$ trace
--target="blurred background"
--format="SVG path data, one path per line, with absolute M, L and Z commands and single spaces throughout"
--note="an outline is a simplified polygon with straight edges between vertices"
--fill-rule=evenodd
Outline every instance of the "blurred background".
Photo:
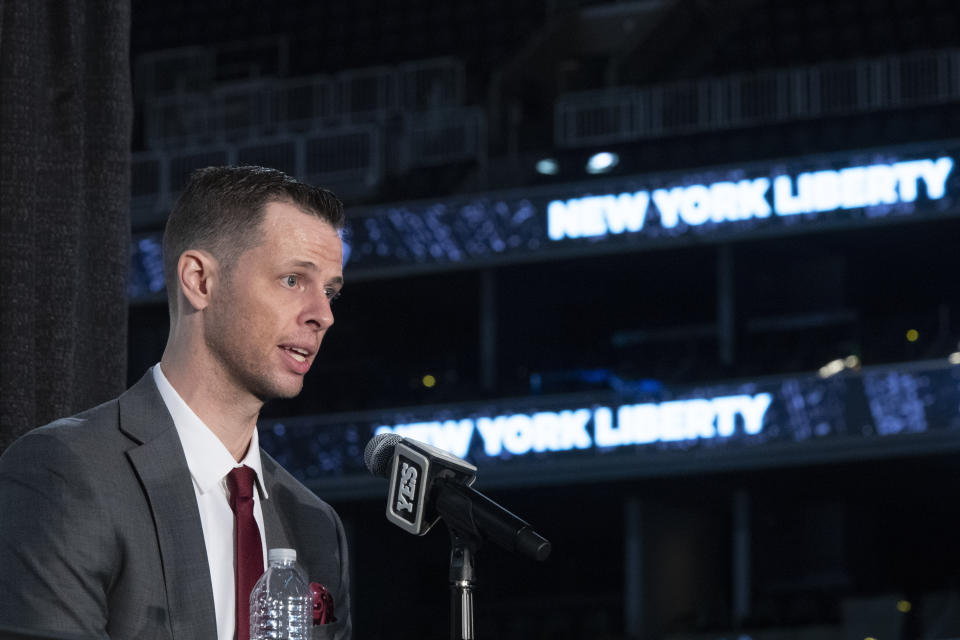
M 479 552 L 478 637 L 505 639 L 861 639 L 960 638 L 960 176 L 960 4 L 952 0 L 559 0 L 133 1 L 130 41 L 134 103 L 127 379 L 131 384 L 160 358 L 168 329 L 160 250 L 163 222 L 191 170 L 214 164 L 263 164 L 334 190 L 348 207 L 346 289 L 335 307 L 336 322 L 299 398 L 268 405 L 261 429 L 262 445 L 343 515 L 351 543 L 355 634 L 358 639 L 447 638 L 447 537 L 442 524 L 419 540 L 385 521 L 386 481 L 370 477 L 362 466 L 363 445 L 378 431 L 391 430 L 447 448 L 479 466 L 477 487 L 520 515 L 553 542 L 553 556 L 540 565 L 487 546 Z

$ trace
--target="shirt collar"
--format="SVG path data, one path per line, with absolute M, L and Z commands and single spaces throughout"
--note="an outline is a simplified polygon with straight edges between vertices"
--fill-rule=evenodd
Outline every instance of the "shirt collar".
M 153 367 L 153 378 L 164 402 L 172 418 L 183 448 L 189 470 L 194 481 L 201 493 L 223 488 L 226 476 L 233 468 L 246 465 L 255 471 L 257 482 L 262 499 L 267 499 L 268 495 L 263 477 L 257 430 L 255 428 L 246 454 L 241 462 L 236 461 L 224 445 L 187 404 L 166 378 L 159 363 Z

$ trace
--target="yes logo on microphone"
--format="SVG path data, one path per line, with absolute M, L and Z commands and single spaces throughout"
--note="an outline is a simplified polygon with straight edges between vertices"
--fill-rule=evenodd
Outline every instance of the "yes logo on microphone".
M 396 511 L 404 511 L 409 514 L 413 514 L 413 509 L 417 484 L 418 470 L 415 466 L 407 462 L 401 462 L 400 482 L 396 507 Z
M 391 442 L 392 452 L 389 476 L 390 483 L 386 513 L 387 519 L 406 531 L 415 535 L 423 535 L 441 518 L 432 497 L 432 488 L 438 480 L 470 486 L 475 479 L 477 470 L 475 466 L 440 449 L 417 441 L 403 439 L 391 434 L 395 440 Z M 371 460 L 379 455 L 371 451 Z
M 390 505 L 390 511 L 395 518 L 401 518 L 411 525 L 419 526 L 418 519 L 422 511 L 419 507 L 420 497 L 418 493 L 418 485 L 422 478 L 424 470 L 421 464 L 405 456 L 399 455 L 394 470 L 392 481 L 394 491 Z

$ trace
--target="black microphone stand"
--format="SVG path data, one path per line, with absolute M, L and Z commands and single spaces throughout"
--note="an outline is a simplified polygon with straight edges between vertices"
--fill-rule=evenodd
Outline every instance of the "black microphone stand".
M 451 547 L 449 578 L 451 589 L 451 640 L 475 640 L 474 611 L 473 593 L 476 586 L 476 553 L 480 545 L 479 540 L 473 536 L 460 534 L 450 527 Z
M 530 529 L 529 525 L 468 486 L 442 478 L 435 481 L 435 508 L 446 523 L 451 536 L 451 556 L 449 578 L 451 586 L 451 640 L 475 640 L 473 595 L 476 585 L 476 554 L 485 538 L 493 541 L 524 556 L 543 561 L 549 555 L 551 548 L 550 543 Z
M 474 607 L 473 594 L 476 587 L 476 556 L 483 539 L 475 518 L 475 514 L 465 488 L 445 480 L 438 480 L 437 487 L 449 489 L 438 492 L 436 504 L 437 511 L 441 514 L 450 534 L 451 544 L 449 579 L 451 591 L 451 621 L 450 634 L 451 640 L 476 640 L 474 620 Z
M 451 640 L 475 640 L 473 593 L 476 587 L 476 556 L 483 540 L 488 540 L 521 556 L 544 561 L 551 552 L 551 543 L 531 529 L 529 524 L 470 487 L 476 475 L 476 467 L 437 448 L 392 434 L 380 434 L 371 439 L 364 451 L 365 464 L 374 475 L 390 479 L 387 519 L 409 532 L 423 536 L 441 517 L 446 522 L 451 538 L 450 567 L 448 577 L 451 588 Z M 388 477 L 387 463 L 391 459 L 393 468 Z

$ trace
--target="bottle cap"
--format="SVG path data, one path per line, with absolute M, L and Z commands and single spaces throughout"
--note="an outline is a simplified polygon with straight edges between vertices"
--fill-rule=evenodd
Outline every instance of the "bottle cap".
M 297 553 L 295 549 L 279 548 L 273 548 L 268 551 L 268 562 L 271 563 L 285 561 L 295 562 L 297 557 Z

